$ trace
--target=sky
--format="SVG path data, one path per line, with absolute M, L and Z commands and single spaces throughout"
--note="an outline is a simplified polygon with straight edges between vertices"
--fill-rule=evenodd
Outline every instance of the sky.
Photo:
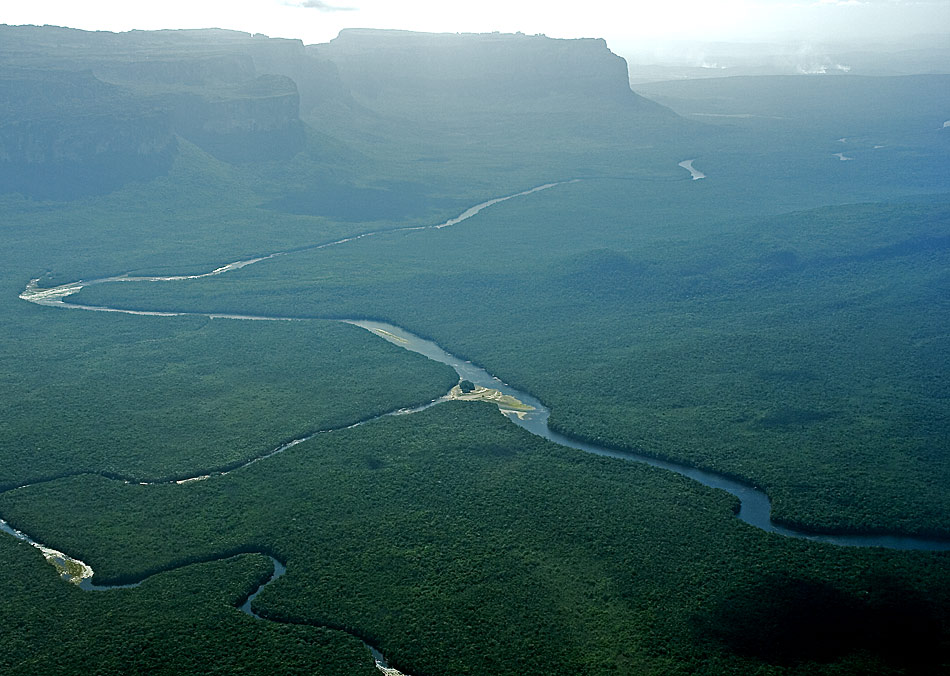
M 0 24 L 47 24 L 94 30 L 111 30 L 221 27 L 277 37 L 298 38 L 309 44 L 329 41 L 345 27 L 390 28 L 435 32 L 507 32 L 542 33 L 552 37 L 603 37 L 616 52 L 625 52 L 640 43 L 673 40 L 777 41 L 891 39 L 922 33 L 950 33 L 950 0 L 567 0 L 480 0 L 476 3 L 441 0 L 163 0 L 154 3 L 125 0 L 0 0 Z

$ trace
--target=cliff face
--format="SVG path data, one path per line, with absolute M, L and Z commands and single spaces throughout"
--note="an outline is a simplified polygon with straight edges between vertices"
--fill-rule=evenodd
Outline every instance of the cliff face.
M 339 70 L 341 78 L 358 101 L 371 107 L 381 104 L 404 106 L 432 104 L 469 109 L 550 106 L 563 108 L 578 104 L 630 105 L 650 108 L 651 104 L 629 90 L 626 62 L 608 49 L 605 41 L 598 39 L 564 40 L 518 34 L 430 34 L 396 31 L 356 29 L 344 31 L 327 45 L 308 46 L 309 53 L 333 63 Z
M 15 191 L 32 196 L 62 198 L 108 191 L 130 180 L 151 178 L 168 170 L 177 146 L 165 112 L 100 80 L 88 72 L 76 73 L 5 69 L 0 71 L 0 193 Z
M 261 75 L 253 80 L 236 87 L 210 92 L 174 94 L 162 98 L 170 107 L 172 128 L 179 134 L 220 159 L 230 162 L 245 162 L 288 158 L 298 152 L 304 143 L 304 128 L 299 116 L 299 97 L 295 83 L 287 77 L 278 75 Z
M 306 143 L 301 113 L 315 128 L 326 128 L 343 138 L 414 134 L 448 143 L 486 140 L 505 145 L 514 135 L 543 142 L 557 129 L 584 144 L 584 134 L 600 142 L 618 132 L 618 121 L 633 119 L 661 127 L 673 113 L 634 94 L 628 86 L 626 63 L 610 51 L 603 39 L 557 40 L 539 36 L 495 34 L 429 34 L 374 30 L 347 30 L 328 44 L 305 47 L 301 42 L 223 30 L 92 32 L 52 27 L 0 27 L 0 191 L 18 190 L 32 194 L 73 194 L 110 189 L 132 179 L 154 176 L 169 168 L 180 136 L 222 160 L 235 163 L 288 159 Z
M 132 178 L 148 177 L 167 169 L 175 149 L 174 135 L 182 136 L 224 161 L 239 162 L 281 159 L 295 154 L 305 141 L 299 114 L 300 98 L 294 80 L 266 69 L 282 62 L 292 72 L 294 63 L 308 60 L 300 41 L 276 40 L 219 30 L 95 33 L 50 27 L 4 27 L 0 27 L 0 78 L 5 112 L 0 128 L 0 191 L 15 189 L 39 195 L 60 184 L 50 194 L 83 194 L 89 190 L 108 189 Z M 89 167 L 83 180 L 70 180 L 70 163 Z M 26 181 L 38 184 L 27 191 Z
M 95 73 L 106 81 L 119 84 L 146 86 L 155 85 L 197 87 L 222 84 L 239 84 L 255 78 L 257 72 L 252 58 L 245 54 L 221 54 L 189 58 L 185 56 L 114 61 L 101 61 L 93 65 Z

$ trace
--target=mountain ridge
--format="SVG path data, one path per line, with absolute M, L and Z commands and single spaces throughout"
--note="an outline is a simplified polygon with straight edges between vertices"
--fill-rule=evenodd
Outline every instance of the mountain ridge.
M 108 32 L 90 32 L 69 28 L 4 25 L 0 27 L 0 88 L 7 90 L 6 118 L 0 125 L 0 192 L 20 192 L 28 196 L 62 198 L 107 192 L 132 179 L 148 180 L 168 170 L 177 135 L 227 164 L 286 161 L 307 147 L 307 128 L 353 137 L 368 134 L 417 133 L 426 137 L 500 143 L 514 135 L 550 138 L 556 129 L 575 129 L 606 141 L 623 118 L 665 124 L 678 118 L 673 112 L 634 93 L 629 87 L 626 61 L 611 52 L 603 39 L 564 40 L 518 34 L 442 34 L 364 29 L 345 30 L 328 44 L 306 46 L 300 41 L 220 29 Z M 20 92 L 30 92 L 30 105 L 14 105 Z M 44 125 L 36 124 L 37 101 L 42 102 Z

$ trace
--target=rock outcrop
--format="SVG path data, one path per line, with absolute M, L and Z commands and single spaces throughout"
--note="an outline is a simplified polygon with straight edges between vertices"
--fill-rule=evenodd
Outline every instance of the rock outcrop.
M 16 190 L 31 195 L 70 195 L 107 190 L 134 178 L 147 178 L 168 169 L 175 147 L 175 135 L 185 138 L 223 161 L 240 162 L 286 159 L 299 151 L 304 142 L 304 128 L 299 116 L 300 98 L 295 81 L 278 70 L 300 75 L 310 61 L 301 42 L 218 30 L 97 33 L 52 27 L 0 27 L 0 83 L 4 114 L 0 127 L 0 191 Z M 73 170 L 85 166 L 80 176 Z
M 474 140 L 487 137 L 503 145 L 514 135 L 540 144 L 555 130 L 582 145 L 589 141 L 603 144 L 616 134 L 640 133 L 651 123 L 656 129 L 675 117 L 669 110 L 636 95 L 629 89 L 626 63 L 598 39 L 562 40 L 518 34 L 429 34 L 379 30 L 346 30 L 328 44 L 306 47 L 299 41 L 217 29 L 172 31 L 90 32 L 54 27 L 0 26 L 0 191 L 61 197 L 108 190 L 134 179 L 146 179 L 166 171 L 174 157 L 177 136 L 191 142 L 222 161 L 234 163 L 286 160 L 302 149 L 307 141 L 304 122 L 344 138 L 412 134 L 425 138 Z
M 66 198 L 109 191 L 131 180 L 147 180 L 163 173 L 170 167 L 177 144 L 166 111 L 153 106 L 151 101 L 134 97 L 120 88 L 97 79 L 89 72 L 69 72 L 21 69 L 0 69 L 0 192 L 19 192 L 32 197 Z

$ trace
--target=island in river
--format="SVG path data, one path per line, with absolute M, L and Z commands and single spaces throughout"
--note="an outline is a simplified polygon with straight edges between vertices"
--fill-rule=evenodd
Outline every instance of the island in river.
M 510 395 L 505 394 L 498 390 L 476 385 L 472 391 L 463 391 L 461 384 L 452 388 L 447 397 L 452 400 L 475 401 L 486 401 L 494 403 L 504 412 L 511 411 L 520 415 L 535 410 L 535 407 L 529 405 Z

